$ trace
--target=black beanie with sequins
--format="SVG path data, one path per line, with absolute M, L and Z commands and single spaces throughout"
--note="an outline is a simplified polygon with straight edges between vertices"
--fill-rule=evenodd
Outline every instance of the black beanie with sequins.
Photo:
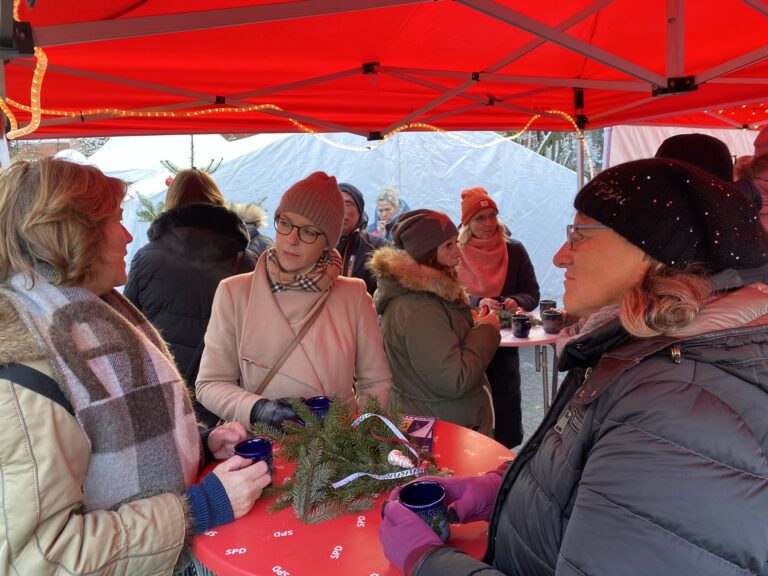
M 762 228 L 754 205 L 729 184 L 694 166 L 680 161 L 659 158 L 628 162 L 605 170 L 584 186 L 574 199 L 574 206 L 579 212 L 606 225 L 655 259 L 673 267 L 682 268 L 692 264 L 703 264 L 711 274 L 729 268 L 740 269 L 756 268 L 768 262 L 768 233 Z

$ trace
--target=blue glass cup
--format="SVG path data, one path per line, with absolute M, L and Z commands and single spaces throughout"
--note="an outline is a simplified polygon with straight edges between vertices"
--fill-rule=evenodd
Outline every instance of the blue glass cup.
M 443 542 L 448 540 L 450 533 L 445 496 L 445 488 L 437 482 L 426 480 L 417 480 L 404 486 L 398 494 L 398 500 L 402 505 L 415 513 L 428 524 Z
M 266 438 L 257 436 L 243 441 L 237 444 L 234 449 L 235 454 L 244 458 L 250 459 L 254 463 L 265 461 L 271 475 L 273 471 L 273 449 L 272 442 Z
M 309 409 L 321 422 L 328 412 L 331 402 L 331 398 L 322 395 L 309 398 L 304 400 L 305 404 Z
M 532 326 L 531 319 L 528 315 L 520 314 L 511 316 L 510 322 L 513 333 L 514 336 L 518 338 L 528 338 Z

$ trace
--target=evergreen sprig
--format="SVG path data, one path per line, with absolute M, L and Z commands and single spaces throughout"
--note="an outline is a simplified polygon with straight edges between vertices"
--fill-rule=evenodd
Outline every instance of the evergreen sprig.
M 267 437 L 280 447 L 280 457 L 284 462 L 296 462 L 296 471 L 284 484 L 268 488 L 264 495 L 275 497 L 268 510 L 275 511 L 292 505 L 296 517 L 309 524 L 327 521 L 342 514 L 360 512 L 371 508 L 380 492 L 389 490 L 414 478 L 410 477 L 381 481 L 364 476 L 334 490 L 332 484 L 356 472 L 363 472 L 379 475 L 395 472 L 402 469 L 387 463 L 387 456 L 398 444 L 377 439 L 374 434 L 387 439 L 395 439 L 393 432 L 379 418 L 369 418 L 352 429 L 355 415 L 350 405 L 343 400 L 334 397 L 328 413 L 321 422 L 300 399 L 291 399 L 291 405 L 306 425 L 287 423 L 283 431 L 258 423 L 253 425 L 253 433 Z M 369 397 L 363 412 L 383 415 L 396 424 L 402 421 L 399 413 L 386 414 L 376 397 Z M 437 474 L 437 466 L 428 458 L 425 473 Z M 409 451 L 399 446 L 405 454 Z

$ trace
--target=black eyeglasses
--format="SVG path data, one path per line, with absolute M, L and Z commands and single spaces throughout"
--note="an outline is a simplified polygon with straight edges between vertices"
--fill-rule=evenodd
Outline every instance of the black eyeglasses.
M 286 218 L 276 217 L 274 221 L 275 230 L 282 235 L 289 235 L 294 228 L 297 229 L 298 237 L 301 242 L 308 244 L 312 244 L 316 242 L 319 236 L 323 235 L 325 233 L 306 227 L 295 226 L 291 221 Z
M 604 229 L 610 229 L 610 227 L 605 225 L 591 225 L 583 224 L 585 225 L 568 224 L 567 227 L 567 240 L 569 249 L 573 250 L 574 240 L 574 231 L 582 229 L 589 229 L 593 230 Z

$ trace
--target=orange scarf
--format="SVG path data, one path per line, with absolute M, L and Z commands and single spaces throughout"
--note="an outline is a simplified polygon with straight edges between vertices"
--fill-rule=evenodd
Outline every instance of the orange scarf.
M 497 230 L 492 238 L 484 240 L 473 237 L 461 247 L 463 258 L 458 268 L 459 278 L 472 296 L 493 297 L 500 296 L 507 276 L 508 254 L 506 243 Z

